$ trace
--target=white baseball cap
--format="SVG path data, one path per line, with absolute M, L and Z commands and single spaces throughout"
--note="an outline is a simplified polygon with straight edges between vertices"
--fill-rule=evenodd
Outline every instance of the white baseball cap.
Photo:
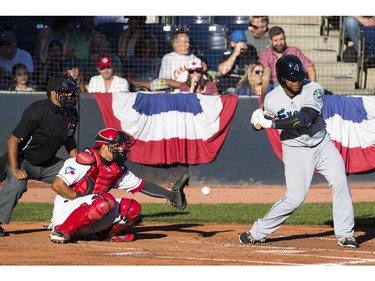
M 191 70 L 201 70 L 203 69 L 201 60 L 199 58 L 195 57 L 193 58 L 192 58 L 188 61 L 188 65 L 187 69 L 188 71 Z

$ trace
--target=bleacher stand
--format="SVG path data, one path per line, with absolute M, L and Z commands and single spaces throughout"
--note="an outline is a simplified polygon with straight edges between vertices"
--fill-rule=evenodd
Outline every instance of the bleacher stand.
M 367 74 L 369 68 L 375 68 L 375 27 L 368 27 L 362 26 L 358 28 L 360 28 L 358 45 L 359 50 L 357 66 L 355 86 L 355 89 L 365 89 L 367 82 Z

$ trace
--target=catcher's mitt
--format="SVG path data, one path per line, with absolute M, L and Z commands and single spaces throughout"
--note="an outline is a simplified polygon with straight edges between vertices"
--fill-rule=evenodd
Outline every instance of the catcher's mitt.
M 189 175 L 184 175 L 176 181 L 172 186 L 172 189 L 169 196 L 169 200 L 171 204 L 172 205 L 177 208 L 181 210 L 183 210 L 186 208 L 187 204 L 186 198 L 183 190 L 185 186 L 187 186 L 190 178 Z

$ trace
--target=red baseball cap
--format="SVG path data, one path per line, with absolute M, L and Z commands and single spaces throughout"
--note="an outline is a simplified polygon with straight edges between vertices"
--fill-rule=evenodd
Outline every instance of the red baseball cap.
M 105 68 L 109 68 L 113 67 L 113 62 L 110 56 L 102 55 L 101 55 L 98 57 L 97 66 L 99 69 Z

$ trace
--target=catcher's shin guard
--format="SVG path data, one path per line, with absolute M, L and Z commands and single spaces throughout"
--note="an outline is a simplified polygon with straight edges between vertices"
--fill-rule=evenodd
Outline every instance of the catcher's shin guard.
M 120 216 L 121 220 L 108 228 L 102 231 L 99 235 L 99 240 L 103 241 L 104 240 L 110 240 L 114 237 L 120 234 L 125 230 L 131 226 L 136 222 L 140 215 L 141 210 L 141 206 L 135 199 L 122 198 L 120 202 L 119 211 Z M 132 241 L 135 238 L 133 237 Z
M 189 175 L 184 175 L 180 178 L 173 184 L 172 189 L 170 192 L 169 198 L 168 198 L 170 203 L 175 207 L 181 210 L 185 209 L 187 205 L 187 201 L 184 192 L 184 187 L 188 185 L 189 183 L 189 179 L 190 179 Z
M 93 196 L 91 205 L 84 203 L 70 214 L 63 224 L 55 226 L 55 229 L 69 239 L 72 234 L 82 229 L 86 226 L 100 219 L 114 209 L 116 202 L 115 198 L 111 194 L 107 193 L 100 193 Z

